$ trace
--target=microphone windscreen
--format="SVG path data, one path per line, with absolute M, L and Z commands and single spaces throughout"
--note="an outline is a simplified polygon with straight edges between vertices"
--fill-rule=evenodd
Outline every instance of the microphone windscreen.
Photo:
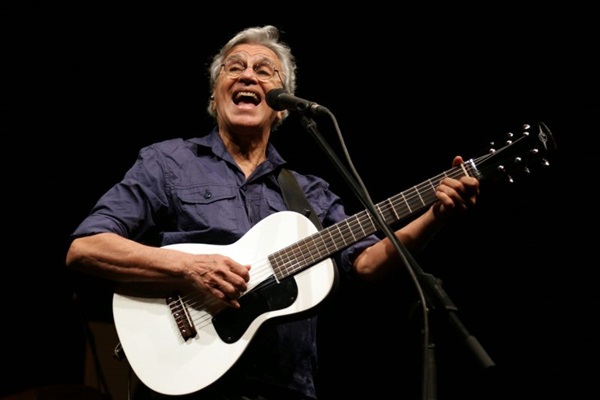
M 282 94 L 289 93 L 283 88 L 276 88 L 269 91 L 266 96 L 266 100 L 268 105 L 272 108 L 277 111 L 281 111 L 285 109 L 279 100 L 279 96 Z

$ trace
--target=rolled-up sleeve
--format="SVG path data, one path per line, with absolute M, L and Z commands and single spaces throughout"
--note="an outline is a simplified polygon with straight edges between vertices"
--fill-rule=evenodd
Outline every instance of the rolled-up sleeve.
M 123 179 L 107 191 L 96 203 L 90 213 L 80 224 L 71 235 L 72 239 L 83 236 L 106 232 L 112 232 L 127 238 L 137 239 L 155 225 L 155 216 L 160 214 L 161 209 L 167 206 L 167 198 L 164 189 L 164 175 L 162 171 L 161 163 L 156 151 L 149 147 L 141 150 L 135 163 L 126 173 Z

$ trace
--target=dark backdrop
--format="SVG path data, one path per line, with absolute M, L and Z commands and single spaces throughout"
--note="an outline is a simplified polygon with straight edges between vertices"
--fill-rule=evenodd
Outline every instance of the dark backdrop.
M 453 155 L 473 156 L 507 132 L 519 132 L 523 124 L 544 121 L 554 133 L 559 149 L 551 155 L 550 169 L 533 168 L 531 176 L 517 176 L 514 183 L 484 182 L 479 207 L 456 226 L 439 234 L 419 259 L 422 269 L 442 279 L 444 288 L 459 309 L 458 317 L 498 365 L 492 372 L 482 372 L 443 322 L 435 330 L 439 398 L 487 398 L 507 395 L 589 397 L 597 374 L 598 336 L 595 246 L 597 219 L 594 178 L 598 111 L 595 24 L 587 10 L 566 9 L 525 11 L 519 8 L 489 11 L 451 9 L 391 10 L 378 8 L 327 13 L 310 9 L 266 13 L 260 9 L 287 8 L 280 4 L 248 4 L 212 11 L 175 7 L 134 7 L 58 6 L 44 2 L 3 9 L 5 59 L 3 118 L 5 236 L 2 348 L 3 377 L 0 381 L 0 395 L 47 384 L 81 382 L 83 337 L 72 291 L 81 284 L 63 268 L 68 235 L 92 207 L 96 199 L 123 175 L 142 146 L 158 140 L 206 134 L 211 125 L 205 111 L 208 94 L 206 68 L 212 55 L 234 33 L 247 26 L 274 23 L 282 29 L 298 60 L 298 95 L 327 106 L 336 117 L 354 164 L 376 203 L 448 169 Z M 390 283 L 379 287 L 356 286 L 354 291 L 342 291 L 326 311 L 322 331 L 323 399 L 368 393 L 372 399 L 418 387 L 419 336 L 408 319 L 407 305 L 413 301 L 411 288 Z M 300 171 L 323 175 L 346 200 L 351 212 L 363 208 L 311 138 L 292 117 L 273 139 L 284 156 Z M 110 293 L 87 282 L 83 284 L 95 296 L 85 305 L 88 318 L 110 319 Z M 326 139 L 339 149 L 333 128 L 327 122 L 319 126 Z

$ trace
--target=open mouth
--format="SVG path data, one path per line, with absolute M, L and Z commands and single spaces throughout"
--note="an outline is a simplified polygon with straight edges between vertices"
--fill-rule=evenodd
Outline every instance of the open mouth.
M 236 93 L 235 93 L 233 97 L 233 101 L 235 104 L 246 103 L 257 105 L 261 102 L 260 98 L 256 93 L 249 91 L 241 91 Z

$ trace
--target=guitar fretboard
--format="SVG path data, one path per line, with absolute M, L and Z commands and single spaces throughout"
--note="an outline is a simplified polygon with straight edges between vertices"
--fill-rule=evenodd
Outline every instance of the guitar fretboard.
M 272 254 L 268 258 L 274 270 L 276 279 L 280 280 L 311 266 L 331 256 L 336 252 L 345 248 L 378 231 L 377 225 L 368 211 L 364 210 L 338 223 L 324 229 Z M 421 183 L 410 188 L 375 205 L 376 210 L 380 213 L 386 224 L 390 225 L 417 213 L 425 209 L 436 201 L 435 191 L 440 181 L 445 177 L 459 178 L 463 176 L 480 176 L 473 160 L 469 160 Z

